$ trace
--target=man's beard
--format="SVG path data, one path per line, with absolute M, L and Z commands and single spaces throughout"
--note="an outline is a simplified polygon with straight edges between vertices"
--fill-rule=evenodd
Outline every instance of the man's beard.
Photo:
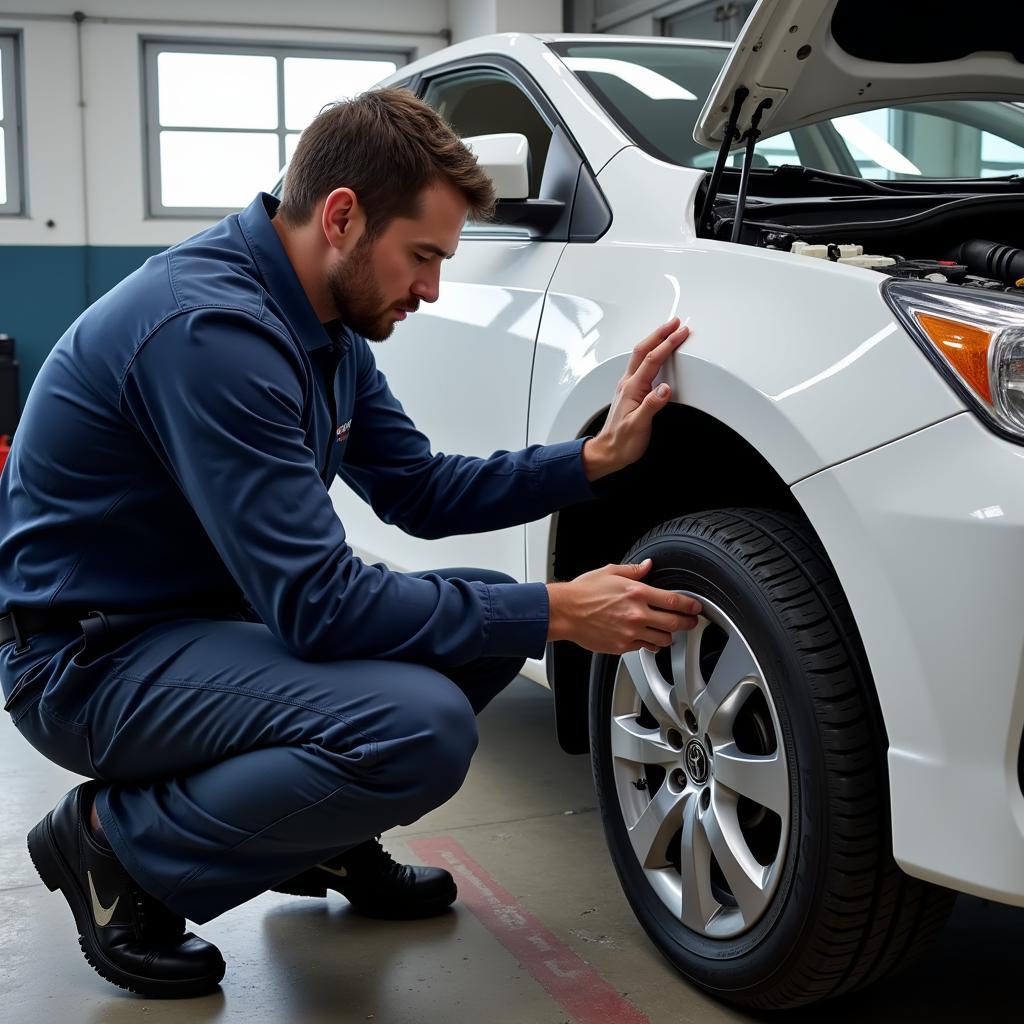
M 328 288 L 339 317 L 345 325 L 357 333 L 372 341 L 383 341 L 391 335 L 395 322 L 391 307 L 386 304 L 383 294 L 373 275 L 372 268 L 372 244 L 363 236 L 345 261 L 332 269 L 327 280 Z

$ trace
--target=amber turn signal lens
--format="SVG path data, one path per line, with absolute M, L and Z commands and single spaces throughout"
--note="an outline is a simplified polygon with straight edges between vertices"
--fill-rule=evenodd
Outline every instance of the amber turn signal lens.
M 993 332 L 960 322 L 916 311 L 915 317 L 927 336 L 939 352 L 969 386 L 988 404 L 992 405 L 992 397 L 989 373 L 989 349 Z

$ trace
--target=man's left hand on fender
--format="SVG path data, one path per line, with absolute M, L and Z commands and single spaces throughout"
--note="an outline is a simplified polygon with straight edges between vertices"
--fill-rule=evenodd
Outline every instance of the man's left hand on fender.
M 637 461 L 646 451 L 651 438 L 653 417 L 671 399 L 671 389 L 667 382 L 652 390 L 653 382 L 665 363 L 689 335 L 689 327 L 679 325 L 679 318 L 675 317 L 635 346 L 625 373 L 618 383 L 606 421 L 600 432 L 584 444 L 582 454 L 584 470 L 590 483 Z

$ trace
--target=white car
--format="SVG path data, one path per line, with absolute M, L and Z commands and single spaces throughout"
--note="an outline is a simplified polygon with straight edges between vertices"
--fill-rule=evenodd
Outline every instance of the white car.
M 340 482 L 332 493 L 359 554 L 405 571 L 455 564 L 497 568 L 524 582 L 569 579 L 604 563 L 655 560 L 648 582 L 698 596 L 705 610 L 698 626 L 657 655 L 597 656 L 560 642 L 526 672 L 553 689 L 559 739 L 569 752 L 590 751 L 609 849 L 628 900 L 654 943 L 686 977 L 720 997 L 751 1007 L 791 1007 L 852 990 L 905 964 L 942 926 L 958 890 L 1024 906 L 1024 250 L 1024 93 L 1022 12 L 1009 5 L 969 29 L 870 0 L 778 0 L 758 5 L 736 45 L 604 36 L 497 35 L 463 43 L 402 68 L 387 84 L 406 84 L 442 113 L 474 148 L 502 194 L 496 223 L 467 226 L 439 296 L 374 351 L 395 392 L 438 450 L 482 455 L 596 433 L 635 343 L 676 313 L 693 331 L 667 371 L 675 401 L 658 415 L 649 454 L 609 483 L 601 498 L 517 529 L 424 541 L 384 524 Z

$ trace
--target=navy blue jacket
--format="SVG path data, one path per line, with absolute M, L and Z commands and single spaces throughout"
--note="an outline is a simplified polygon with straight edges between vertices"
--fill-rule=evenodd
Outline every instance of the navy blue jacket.
M 547 591 L 542 583 L 497 585 L 406 576 L 354 556 L 327 490 L 335 475 L 341 475 L 385 521 L 424 539 L 498 529 L 534 520 L 595 495 L 582 470 L 581 439 L 481 458 L 433 453 L 391 392 L 365 338 L 317 319 L 270 221 L 278 200 L 262 194 L 247 208 L 148 261 L 83 313 L 53 348 L 33 385 L 0 484 L 0 609 L 21 606 L 114 611 L 245 602 L 297 656 L 312 659 L 379 657 L 454 665 L 488 655 L 542 656 L 548 625 Z M 324 366 L 333 367 L 334 408 L 329 408 Z

